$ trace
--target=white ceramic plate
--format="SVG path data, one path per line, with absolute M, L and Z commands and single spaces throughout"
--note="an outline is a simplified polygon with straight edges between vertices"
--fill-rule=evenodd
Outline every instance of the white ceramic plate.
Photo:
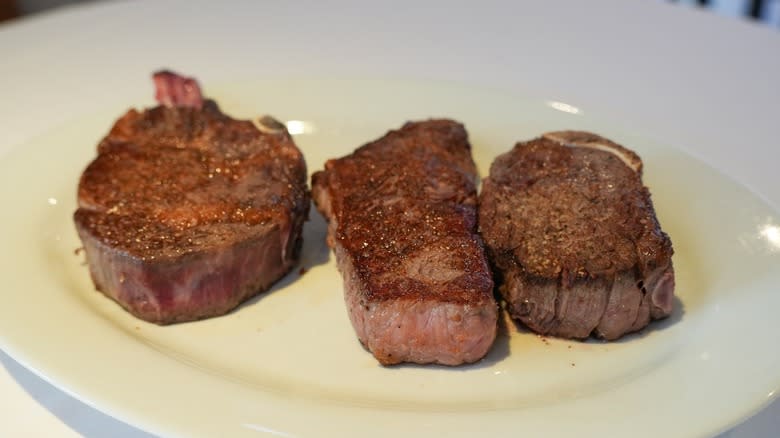
M 674 241 L 679 303 L 672 317 L 618 343 L 582 343 L 540 338 L 506 321 L 488 358 L 474 365 L 456 368 L 411 366 L 381 367 L 358 343 L 349 324 L 343 303 L 340 277 L 324 243 L 324 222 L 316 212 L 306 226 L 301 275 L 297 269 L 273 288 L 225 317 L 162 328 L 136 320 L 93 289 L 81 257 L 73 253 L 79 244 L 71 221 L 79 173 L 94 155 L 95 145 L 119 113 L 108 111 L 77 118 L 13 150 L 0 163 L 0 201 L 4 206 L 0 240 L 8 250 L 0 251 L 0 275 L 6 284 L 0 292 L 0 346 L 16 359 L 66 391 L 116 417 L 155 433 L 194 436 L 256 436 L 259 431 L 281 436 L 397 436 L 401 434 L 457 436 L 515 436 L 526 435 L 693 436 L 716 433 L 765 405 L 780 385 L 780 323 L 775 316 L 780 300 L 774 289 L 780 280 L 780 215 L 748 191 L 675 148 L 657 144 L 574 107 L 438 82 L 347 80 L 272 80 L 205 85 L 206 93 L 217 100 L 230 115 L 246 118 L 269 112 L 302 132 L 295 136 L 311 171 L 319 170 L 326 158 L 340 156 L 410 119 L 438 116 L 454 117 L 467 125 L 480 171 L 485 175 L 491 160 L 516 142 L 552 129 L 581 128 L 599 132 L 636 150 L 645 161 L 645 182 L 651 189 L 661 224 Z

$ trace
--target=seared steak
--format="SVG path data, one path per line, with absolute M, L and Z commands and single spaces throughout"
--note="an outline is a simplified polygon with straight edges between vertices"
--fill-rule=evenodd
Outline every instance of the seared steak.
M 360 341 L 383 365 L 407 362 L 453 365 L 476 361 L 485 355 L 494 341 L 497 328 L 497 306 L 492 295 L 493 283 L 481 240 L 476 233 L 476 172 L 464 126 L 450 120 L 431 120 L 407 124 L 345 157 L 327 161 L 324 170 L 314 174 L 312 185 L 313 197 L 318 208 L 329 221 L 328 243 L 333 248 L 345 285 L 345 299 L 352 324 Z
M 167 72 L 161 72 L 154 75 L 158 101 L 164 104 L 144 111 L 131 110 L 119 119 L 98 147 L 98 155 L 82 174 L 78 189 L 78 210 L 73 214 L 77 230 L 83 243 L 91 275 L 96 288 L 141 319 L 160 324 L 192 320 L 224 314 L 248 298 L 268 288 L 295 264 L 301 248 L 301 231 L 309 206 L 304 158 L 283 126 L 273 125 L 262 132 L 250 122 L 235 120 L 221 113 L 214 101 L 203 101 L 196 81 Z
M 496 158 L 484 183 L 480 197 L 479 227 L 501 282 L 499 289 L 506 301 L 511 315 L 538 333 L 568 338 L 586 338 L 592 333 L 609 341 L 645 327 L 651 320 L 668 316 L 672 312 L 674 284 L 671 240 L 659 227 L 648 190 L 641 181 L 642 163 L 635 153 L 599 136 L 583 132 L 564 131 L 545 134 L 541 138 L 518 144 L 510 151 Z

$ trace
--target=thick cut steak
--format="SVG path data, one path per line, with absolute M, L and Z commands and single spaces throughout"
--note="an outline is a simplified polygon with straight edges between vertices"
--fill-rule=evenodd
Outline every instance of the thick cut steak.
M 476 171 L 465 130 L 461 124 L 447 120 L 431 120 L 407 124 L 345 157 L 327 161 L 324 170 L 313 175 L 312 192 L 317 207 L 329 221 L 328 242 L 333 249 L 345 284 L 345 299 L 351 321 L 360 341 L 383 365 L 407 362 L 453 365 L 477 361 L 487 353 L 495 338 L 497 327 L 497 306 L 492 294 L 493 282 L 481 240 L 476 233 Z
M 235 120 L 221 113 L 214 101 L 202 99 L 196 81 L 167 72 L 161 72 L 154 75 L 158 99 L 163 105 L 143 111 L 130 110 L 118 120 L 98 147 L 98 155 L 83 172 L 78 189 L 78 209 L 73 216 L 95 287 L 137 317 L 159 324 L 193 320 L 224 314 L 248 298 L 268 288 L 295 264 L 301 247 L 301 229 L 309 208 L 305 161 L 283 126 L 272 124 L 261 131 L 250 122 Z
M 673 306 L 674 278 L 671 240 L 659 227 L 648 190 L 641 181 L 642 162 L 635 153 L 602 137 L 584 132 L 565 131 L 549 133 L 529 142 L 519 143 L 510 151 L 496 158 L 484 183 L 480 197 L 479 226 L 500 283 L 499 290 L 507 302 L 510 314 L 538 333 L 568 338 L 585 338 L 593 334 L 610 341 L 645 327 L 651 320 L 669 316 Z

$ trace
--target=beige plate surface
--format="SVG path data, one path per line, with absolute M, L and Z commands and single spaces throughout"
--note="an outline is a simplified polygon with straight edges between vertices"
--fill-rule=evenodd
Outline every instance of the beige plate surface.
M 674 240 L 679 302 L 673 317 L 617 344 L 544 340 L 509 322 L 502 325 L 501 334 L 489 356 L 475 365 L 456 368 L 408 366 L 382 368 L 360 347 L 349 324 L 342 298 L 341 279 L 325 244 L 323 219 L 314 212 L 305 230 L 302 276 L 297 269 L 269 291 L 224 317 L 161 328 L 136 320 L 94 291 L 81 257 L 73 253 L 79 244 L 71 221 L 79 173 L 93 156 L 96 143 L 119 114 L 109 111 L 75 119 L 13 150 L 0 163 L 0 199 L 6 207 L 0 232 L 0 275 L 4 280 L 0 310 L 0 347 L 56 385 L 108 413 L 150 431 L 195 436 L 256 436 L 260 431 L 281 436 L 393 436 L 412 431 L 422 436 L 447 432 L 447 436 L 539 436 L 543 434 L 638 436 L 689 436 L 717 432 L 764 405 L 780 385 L 780 320 L 776 317 L 780 296 L 775 290 L 780 281 L 780 215 L 747 190 L 675 148 L 657 144 L 574 107 L 437 82 L 346 80 L 270 80 L 224 84 L 205 84 L 206 93 L 216 99 L 227 113 L 248 118 L 268 112 L 288 123 L 305 155 L 310 173 L 320 168 L 327 158 L 340 156 L 410 119 L 444 115 L 466 123 L 480 170 L 484 176 L 492 159 L 519 141 L 549 130 L 579 128 L 597 132 L 636 150 L 644 159 L 646 176 L 662 226 Z

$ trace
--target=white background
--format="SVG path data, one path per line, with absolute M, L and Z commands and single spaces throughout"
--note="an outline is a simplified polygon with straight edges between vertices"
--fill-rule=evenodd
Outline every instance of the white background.
M 303 76 L 422 78 L 446 79 L 576 104 L 682 148 L 754 190 L 775 206 L 780 205 L 780 179 L 776 173 L 780 157 L 777 139 L 780 127 L 780 36 L 774 30 L 660 2 L 609 0 L 587 1 L 538 1 L 518 2 L 396 2 L 370 5 L 365 2 L 228 3 L 208 2 L 113 2 L 63 10 L 0 27 L 0 155 L 47 129 L 85 112 L 111 107 L 148 92 L 148 73 L 162 66 L 196 74 L 204 82 L 263 76 Z M 60 392 L 0 352 L 0 436 L 145 436 L 142 432 L 114 420 Z M 723 435 L 736 437 L 771 437 L 780 426 L 780 406 L 777 402 L 752 420 Z M 246 57 L 261 58 L 263 62 L 242 62 Z

